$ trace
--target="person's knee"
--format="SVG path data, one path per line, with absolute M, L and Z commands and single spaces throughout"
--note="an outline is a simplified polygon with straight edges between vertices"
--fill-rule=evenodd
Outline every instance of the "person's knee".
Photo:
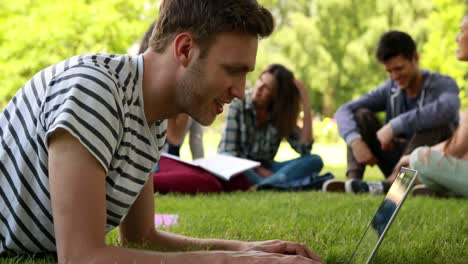
M 320 170 L 323 168 L 324 164 L 322 159 L 319 155 L 313 154 L 306 154 L 301 157 L 306 162 L 309 164 L 313 164 L 313 167 L 318 170 Z
M 430 174 L 430 170 L 429 168 L 430 164 L 430 160 L 431 150 L 429 147 L 425 146 L 423 147 L 419 147 L 414 150 L 413 151 L 410 156 L 410 167 L 418 171 L 418 176 L 423 182 L 427 181 Z
M 410 158 L 410 163 L 411 167 L 421 165 L 427 165 L 430 161 L 431 150 L 430 147 L 424 146 L 423 147 L 419 147 L 412 151 Z
M 355 113 L 356 116 L 363 116 L 372 115 L 373 113 L 373 112 L 366 108 L 360 108 L 356 110 Z
M 374 118 L 374 113 L 369 110 L 370 109 L 364 108 L 358 108 L 354 113 L 354 115 L 356 122 L 360 123 L 370 119 L 370 118 Z

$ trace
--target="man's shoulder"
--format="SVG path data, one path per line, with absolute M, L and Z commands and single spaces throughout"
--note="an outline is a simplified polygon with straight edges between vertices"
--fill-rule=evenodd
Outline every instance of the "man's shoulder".
M 428 83 L 432 88 L 437 90 L 440 89 L 446 89 L 453 88 L 458 89 L 458 86 L 454 78 L 448 75 L 442 74 L 438 72 L 435 72 L 425 71 L 425 74 L 430 78 L 430 82 Z
M 393 93 L 394 93 L 398 90 L 393 81 L 389 78 L 387 79 L 376 87 L 370 90 L 366 93 L 360 96 L 359 98 L 366 98 L 367 96 L 378 95 L 384 96 L 388 96 Z
M 62 78 L 79 81 L 83 79 L 96 82 L 110 86 L 118 86 L 119 81 L 122 76 L 120 75 L 126 75 L 134 68 L 132 63 L 132 57 L 128 55 L 106 54 L 101 54 L 98 53 L 94 54 L 85 54 L 73 56 L 50 67 L 57 70 L 54 75 L 52 81 L 61 79 Z
M 95 54 L 84 54 L 75 56 L 69 59 L 70 61 L 70 67 L 77 67 L 86 70 L 86 69 L 99 70 L 108 75 L 117 75 L 123 71 L 126 71 L 129 66 L 134 66 L 134 62 L 133 57 L 128 55 L 110 54 L 103 54 L 97 53 Z

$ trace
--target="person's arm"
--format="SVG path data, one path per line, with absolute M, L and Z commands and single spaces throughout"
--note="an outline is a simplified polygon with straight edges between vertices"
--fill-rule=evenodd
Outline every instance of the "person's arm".
M 463 113 L 460 124 L 456 131 L 451 138 L 444 143 L 437 147 L 432 148 L 435 150 L 438 150 L 448 155 L 453 156 L 459 158 L 463 158 L 468 152 L 468 140 L 466 140 L 468 137 L 468 113 Z
M 373 165 L 377 163 L 377 160 L 366 143 L 362 138 L 354 118 L 355 111 L 359 109 L 367 109 L 375 113 L 380 112 L 385 110 L 387 101 L 388 93 L 387 91 L 391 85 L 391 81 L 388 81 L 367 94 L 340 107 L 337 111 L 335 115 L 337 122 L 339 133 L 346 143 L 350 146 L 354 156 L 359 163 L 364 164 Z
M 432 81 L 435 82 L 431 85 L 431 89 L 436 91 L 433 96 L 434 100 L 422 106 L 397 116 L 390 120 L 393 135 L 397 136 L 403 133 L 410 135 L 414 134 L 416 132 L 431 129 L 437 127 L 449 125 L 451 123 L 456 119 L 460 108 L 460 100 L 458 94 L 459 88 L 453 79 L 446 77 L 440 77 L 439 79 Z M 426 91 L 427 94 L 430 91 Z M 430 95 L 426 95 L 427 98 Z
M 58 263 L 224 263 L 229 260 L 233 263 L 246 263 L 259 261 L 255 263 L 265 263 L 281 259 L 287 259 L 287 255 L 266 254 L 259 252 L 248 251 L 241 253 L 220 251 L 204 252 L 167 253 L 130 249 L 105 245 L 106 210 L 105 201 L 105 171 L 101 165 L 78 140 L 62 129 L 57 129 L 49 138 L 49 171 L 50 189 L 58 258 Z M 154 243 L 158 246 L 165 249 L 180 250 L 193 247 L 229 250 L 270 250 L 274 252 L 287 253 L 298 252 L 295 254 L 313 254 L 304 246 L 296 243 L 280 242 L 268 247 L 265 242 L 247 243 L 236 241 L 214 240 L 199 240 L 154 230 L 154 207 L 151 177 L 124 221 L 122 225 L 122 237 L 125 241 L 139 244 L 146 242 Z M 316 263 L 304 258 L 299 258 L 306 263 Z
M 300 94 L 301 101 L 303 108 L 304 114 L 303 118 L 302 127 L 296 126 L 293 130 L 291 134 L 286 138 L 291 147 L 298 153 L 302 155 L 305 154 L 310 153 L 313 143 L 313 137 L 312 118 L 311 105 L 309 95 L 305 86 L 302 82 L 296 79 L 294 82 Z
M 155 245 L 158 249 L 166 251 L 197 250 L 247 251 L 260 251 L 274 253 L 294 254 L 308 257 L 320 261 L 319 257 L 302 244 L 276 240 L 256 242 L 245 242 L 233 240 L 213 239 L 201 239 L 183 236 L 163 231 L 156 230 L 154 223 L 154 202 L 152 177 L 151 176 L 137 199 L 121 225 L 120 229 L 121 233 L 121 239 L 124 243 L 141 244 L 148 244 Z M 231 257 L 228 253 L 215 252 L 206 252 L 208 259 L 215 260 L 211 255 L 220 254 L 217 259 L 224 262 Z M 185 263 L 194 263 L 198 259 L 189 253 L 187 256 L 180 252 L 180 259 L 186 261 Z M 205 263 L 215 263 L 213 262 L 202 262 Z
M 158 230 L 155 229 L 154 218 L 154 208 L 155 208 L 153 192 L 153 180 L 150 176 L 148 181 L 135 202 L 132 206 L 125 218 L 120 227 L 120 237 L 124 244 L 150 244 L 163 251 L 209 250 L 222 250 L 233 251 L 242 249 L 243 242 L 231 240 L 203 239 L 198 239 L 175 234 Z
M 80 142 L 63 129 L 58 129 L 50 135 L 48 148 L 49 156 L 49 172 L 50 190 L 58 259 L 58 263 L 129 263 L 138 259 L 138 263 L 147 263 L 165 259 L 164 255 L 106 246 L 105 241 L 106 212 L 105 199 L 105 171 L 101 165 Z
M 362 164 L 373 165 L 377 164 L 377 159 L 372 152 L 366 142 L 359 137 L 360 138 L 356 138 L 352 141 L 350 146 L 354 156 L 357 162 Z
M 381 85 L 367 94 L 357 99 L 347 103 L 340 107 L 335 114 L 336 119 L 340 136 L 345 140 L 348 145 L 351 145 L 352 141 L 356 139 L 361 137 L 359 130 L 355 121 L 354 116 L 355 111 L 362 108 L 367 109 L 375 113 L 384 111 L 386 107 L 388 95 L 388 89 L 390 89 L 391 81 L 387 81 Z
M 314 143 L 313 142 L 313 134 L 312 117 L 311 104 L 309 95 L 306 87 L 301 81 L 296 79 L 294 82 L 300 94 L 302 103 L 304 116 L 303 117 L 303 126 L 301 130 L 301 143 L 306 145 Z
M 189 118 L 187 114 L 180 114 L 176 116 L 176 117 L 168 119 L 167 140 L 170 144 L 180 146 L 183 142 L 186 132 L 186 130 Z
M 193 119 L 188 123 L 190 123 L 189 138 L 189 142 L 190 148 L 192 155 L 192 159 L 196 159 L 203 158 L 204 156 L 203 134 L 204 133 L 202 125 Z

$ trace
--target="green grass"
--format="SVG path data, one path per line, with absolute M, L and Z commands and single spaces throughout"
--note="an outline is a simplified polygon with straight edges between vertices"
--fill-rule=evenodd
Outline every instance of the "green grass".
M 351 255 L 367 224 L 381 200 L 382 196 L 355 196 L 343 194 L 329 194 L 317 192 L 245 192 L 216 195 L 185 196 L 181 195 L 156 195 L 156 212 L 160 213 L 179 214 L 179 222 L 177 226 L 169 227 L 170 231 L 191 236 L 247 240 L 252 241 L 278 238 L 306 243 L 310 247 L 329 263 L 345 263 Z M 468 207 L 466 200 L 458 199 L 440 199 L 409 197 L 392 226 L 373 263 L 468 263 L 468 226 L 466 222 Z M 17 258 L 0 261 L 0 263 L 49 263 L 52 259 Z M 110 243 L 117 244 L 117 231 L 109 233 L 107 238 Z
M 301 242 L 306 244 L 322 257 L 328 263 L 346 263 L 351 255 L 372 216 L 384 196 L 333 194 L 317 192 L 261 192 L 230 193 L 215 195 L 155 195 L 156 213 L 179 214 L 179 225 L 169 227 L 170 231 L 196 237 L 234 239 L 253 241 L 272 239 L 281 239 Z M 464 199 L 437 199 L 425 197 L 409 197 L 392 226 L 374 261 L 376 263 L 468 263 L 468 227 L 467 223 L 468 202 Z M 325 162 L 324 171 L 330 171 L 340 178 L 344 178 L 345 160 L 344 143 L 331 146 L 316 144 L 313 152 L 321 155 Z M 0 263 L 50 263 L 54 261 L 51 257 L 43 258 L 17 257 L 8 259 L 0 259 Z M 282 160 L 298 156 L 288 146 L 282 145 L 277 159 Z M 376 167 L 366 171 L 366 178 L 378 180 L 383 178 Z M 216 139 L 207 139 L 206 155 L 216 152 Z M 106 236 L 109 244 L 118 245 L 117 229 Z M 181 156 L 189 158 L 188 150 L 184 146 Z
M 178 195 L 156 196 L 157 213 L 179 214 L 179 224 L 169 230 L 182 234 L 199 237 L 212 237 L 247 240 L 284 239 L 306 243 L 329 263 L 345 263 L 351 255 L 369 221 L 383 197 L 366 195 L 360 196 L 341 194 L 328 194 L 317 192 L 299 192 L 295 193 L 271 192 L 247 192 L 218 195 L 183 196 Z M 420 198 L 410 197 L 393 224 L 375 259 L 375 263 L 468 263 L 468 226 L 466 222 L 468 204 L 465 200 Z

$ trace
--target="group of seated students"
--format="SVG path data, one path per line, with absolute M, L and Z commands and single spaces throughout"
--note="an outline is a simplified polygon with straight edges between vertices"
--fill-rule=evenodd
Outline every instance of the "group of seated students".
M 387 192 L 393 182 L 397 171 L 403 166 L 419 170 L 419 178 L 413 194 L 430 194 L 468 196 L 468 178 L 464 175 L 468 170 L 468 143 L 465 139 L 468 135 L 468 117 L 460 120 L 459 113 L 460 108 L 459 89 L 455 80 L 451 77 L 419 68 L 419 57 L 414 40 L 407 33 L 399 31 L 388 31 L 382 35 L 377 45 L 376 56 L 390 78 L 366 94 L 341 106 L 335 114 L 340 136 L 347 142 L 347 163 L 346 180 L 330 179 L 320 185 L 323 192 L 337 192 L 383 194 Z M 218 152 L 237 157 L 258 161 L 261 165 L 227 181 L 221 180 L 205 170 L 165 157 L 161 158 L 153 173 L 155 192 L 204 193 L 255 189 L 260 186 L 272 186 L 285 184 L 309 177 L 316 177 L 324 166 L 320 155 L 310 154 L 314 140 L 310 97 L 304 84 L 294 77 L 293 73 L 281 64 L 271 64 L 261 73 L 253 87 L 246 92 L 245 98 L 236 100 L 230 104 Z M 166 152 L 179 156 L 180 147 L 190 127 L 190 147 L 193 158 L 203 158 L 203 127 L 184 113 L 168 121 L 167 142 Z M 284 138 L 301 157 L 278 163 L 274 158 Z M 377 165 L 385 177 L 384 181 L 362 181 L 366 165 Z M 459 60 L 468 60 L 468 53 L 464 37 L 461 33 L 457 40 L 459 47 L 456 55 Z M 140 54 L 147 49 L 148 41 L 154 26 L 153 22 L 141 43 Z M 386 116 L 384 124 L 375 115 L 380 112 L 385 112 Z M 301 108 L 303 112 L 302 122 L 298 122 Z

